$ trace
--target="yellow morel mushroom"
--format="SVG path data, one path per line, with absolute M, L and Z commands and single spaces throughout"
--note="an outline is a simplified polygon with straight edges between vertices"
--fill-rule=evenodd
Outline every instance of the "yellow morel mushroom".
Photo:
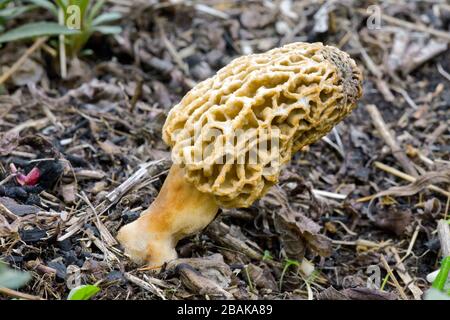
M 340 121 L 354 109 L 362 93 L 362 75 L 355 62 L 345 53 L 336 48 L 318 43 L 293 43 L 264 53 L 245 56 L 236 59 L 222 69 L 213 77 L 197 84 L 170 112 L 163 129 L 163 139 L 172 149 L 172 167 L 157 198 L 138 220 L 125 226 L 119 231 L 118 238 L 132 260 L 157 267 L 177 257 L 175 247 L 178 241 L 205 228 L 215 217 L 220 207 L 227 208 L 247 207 L 266 193 L 270 187 L 277 183 L 281 168 L 290 160 L 294 153 L 324 136 Z

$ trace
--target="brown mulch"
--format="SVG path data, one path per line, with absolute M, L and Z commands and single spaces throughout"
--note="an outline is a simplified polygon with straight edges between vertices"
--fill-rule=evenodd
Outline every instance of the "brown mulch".
M 0 258 L 15 268 L 30 272 L 33 279 L 19 291 L 47 299 L 65 299 L 73 283 L 98 284 L 102 289 L 95 299 L 306 299 L 415 299 L 430 286 L 424 278 L 439 267 L 441 243 L 436 230 L 439 219 L 449 219 L 450 165 L 449 123 L 450 115 L 450 40 L 436 30 L 450 35 L 450 6 L 442 2 L 380 1 L 383 15 L 381 28 L 372 28 L 367 9 L 374 1 L 201 1 L 196 5 L 173 4 L 169 1 L 131 1 L 125 6 L 111 5 L 111 10 L 123 11 L 122 34 L 112 37 L 93 35 L 87 46 L 93 53 L 68 62 L 68 78 L 61 80 L 57 59 L 43 48 L 36 50 L 27 61 L 0 89 Z M 338 47 L 352 55 L 364 72 L 364 95 L 357 109 L 328 136 L 294 157 L 281 176 L 279 185 L 248 209 L 223 210 L 218 219 L 203 232 L 180 242 L 177 247 L 181 259 L 170 263 L 159 272 L 134 265 L 124 256 L 114 237 L 121 226 L 134 220 L 156 197 L 169 168 L 169 150 L 161 138 L 161 130 L 168 112 L 188 90 L 240 55 L 259 52 L 294 41 L 321 42 Z M 21 56 L 33 43 L 17 41 L 0 48 L 0 75 Z M 372 275 L 371 270 L 379 270 L 381 282 L 387 280 L 381 291 L 366 286 Z M 126 191 L 118 188 L 137 172 L 141 174 Z

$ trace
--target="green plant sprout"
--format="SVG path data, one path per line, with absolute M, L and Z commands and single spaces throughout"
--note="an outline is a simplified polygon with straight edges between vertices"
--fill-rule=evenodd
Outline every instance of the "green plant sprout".
M 269 250 L 265 250 L 264 253 L 263 258 L 262 256 L 262 261 L 273 260 L 273 256 L 271 254 Z
M 67 300 L 88 300 L 90 299 L 97 294 L 100 290 L 100 288 L 96 285 L 82 285 L 72 289 L 69 294 Z
M 282 273 L 280 277 L 280 282 L 279 287 L 281 291 L 282 288 L 283 281 L 286 271 L 292 266 L 300 267 L 300 262 L 299 262 L 295 260 L 286 259 L 285 262 L 285 264 Z
M 441 267 L 439 272 L 432 284 L 432 287 L 425 292 L 424 296 L 424 300 L 450 300 L 450 283 L 449 279 L 450 265 L 450 256 L 446 256 L 442 261 Z
M 86 44 L 93 33 L 98 32 L 105 34 L 116 34 L 121 32 L 121 27 L 108 24 L 121 18 L 121 14 L 117 12 L 101 12 L 106 1 L 76 0 L 55 0 L 56 4 L 48 0 L 26 0 L 27 5 L 22 5 L 8 6 L 13 0 L 0 0 L 0 32 L 2 32 L 3 25 L 9 20 L 35 8 L 42 8 L 52 13 L 58 22 L 37 22 L 29 23 L 7 31 L 0 35 L 0 43 L 8 42 L 40 36 L 45 36 L 64 35 L 68 54 L 72 57 L 76 57 Z
M 66 47 L 67 45 L 69 55 L 73 57 L 79 54 L 94 32 L 99 32 L 103 34 L 119 34 L 123 29 L 119 26 L 109 25 L 107 24 L 118 20 L 122 17 L 120 13 L 116 12 L 101 12 L 106 1 L 102 0 L 98 1 L 82 0 L 55 0 L 59 8 L 55 7 L 56 11 L 62 10 L 63 14 L 64 20 L 69 27 L 79 28 L 79 33 L 72 35 L 66 39 Z M 39 0 L 43 2 L 47 0 Z
M 432 288 L 434 288 L 440 291 L 445 291 L 446 287 L 447 287 L 447 293 L 450 297 L 450 288 L 447 286 L 450 286 L 450 283 L 448 283 L 448 279 L 450 270 L 450 255 L 442 260 L 440 271 L 437 276 L 435 280 L 433 281 Z
M 31 0 L 25 1 L 30 4 L 17 4 L 10 0 L 0 0 L 0 44 L 3 43 L 30 38 L 42 36 L 51 36 L 64 34 L 67 35 L 73 35 L 79 33 L 79 31 L 70 29 L 55 22 L 47 22 L 45 21 L 28 23 L 7 31 L 5 33 L 5 23 L 27 12 L 40 7 L 48 9 L 48 4 L 53 5 L 50 1 L 44 0 Z
M 10 20 L 32 9 L 35 6 L 28 5 L 9 7 L 7 6 L 13 1 L 11 0 L 0 0 L 0 32 L 3 32 L 5 28 L 4 26 L 8 20 Z
M 245 270 L 245 274 L 247 278 L 250 290 L 250 291 L 254 292 L 254 287 L 250 276 L 248 272 L 248 266 L 247 266 L 243 269 Z

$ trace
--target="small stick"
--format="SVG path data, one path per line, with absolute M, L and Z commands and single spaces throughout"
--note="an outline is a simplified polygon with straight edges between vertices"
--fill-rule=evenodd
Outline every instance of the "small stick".
M 62 33 L 59 37 L 59 52 L 60 64 L 61 78 L 66 80 L 67 76 L 67 65 L 66 52 L 65 37 Z M 64 12 L 62 8 L 60 8 L 58 12 L 58 16 L 59 24 L 64 26 Z
M 162 23 L 160 19 L 155 19 L 155 21 L 159 29 L 161 38 L 167 50 L 172 57 L 176 63 L 183 71 L 187 76 L 189 73 L 189 69 L 187 64 L 182 60 L 173 44 L 171 43 L 167 37 Z
M 448 41 L 450 41 L 450 33 L 440 30 L 425 26 L 405 21 L 388 15 L 382 14 L 382 19 L 392 24 L 409 29 L 424 32 L 444 39 Z
M 415 229 L 415 230 L 413 234 L 406 253 L 401 260 L 402 261 L 404 261 L 412 252 L 412 250 L 417 239 L 420 229 L 420 224 L 418 224 Z
M 367 105 L 367 110 L 369 113 L 376 128 L 383 139 L 390 148 L 393 155 L 404 169 L 408 173 L 416 178 L 419 175 L 413 165 L 398 144 L 395 138 L 391 134 L 378 109 L 375 105 Z
M 50 121 L 51 120 L 47 118 L 48 117 L 36 120 L 31 119 L 26 121 L 7 131 L 7 132 L 11 134 L 14 133 L 20 134 L 19 133 L 26 129 L 34 127 L 39 128 L 46 126 Z
M 445 70 L 444 69 L 440 63 L 437 64 L 437 69 L 440 74 L 449 81 L 450 81 L 450 73 L 449 73 Z
M 2 293 L 8 296 L 10 296 L 16 298 L 28 300 L 45 300 L 40 297 L 32 295 L 31 295 L 7 288 L 3 287 L 0 287 L 0 293 Z
M 124 277 L 129 281 L 145 290 L 150 292 L 155 295 L 159 296 L 162 300 L 166 300 L 166 299 L 161 290 L 157 288 L 154 284 L 147 282 L 129 273 L 124 273 Z
M 117 201 L 132 188 L 137 184 L 141 182 L 150 175 L 151 177 L 155 172 L 149 172 L 149 168 L 153 166 L 157 168 L 160 166 L 156 166 L 162 164 L 164 167 L 165 165 L 166 159 L 161 159 L 154 161 L 148 162 L 140 166 L 140 169 L 136 171 L 136 172 L 120 185 L 110 193 L 105 196 L 111 203 L 115 203 Z
M 448 256 L 450 256 L 450 227 L 447 221 L 445 220 L 440 220 L 438 223 L 438 227 L 437 229 L 440 242 L 442 255 L 444 258 Z
M 1 85 L 9 79 L 22 65 L 26 60 L 47 41 L 47 37 L 41 37 L 37 39 L 36 40 L 32 46 L 26 50 L 26 52 L 14 63 L 12 67 L 7 70 L 1 77 L 0 75 L 0 85 Z
M 197 10 L 204 13 L 208 14 L 212 16 L 226 20 L 230 18 L 230 16 L 226 13 L 208 6 L 204 4 L 195 4 L 194 7 Z
M 395 286 L 399 292 L 399 293 L 403 300 L 409 300 L 405 293 L 403 289 L 400 285 L 398 281 L 388 263 L 383 255 L 382 254 L 380 258 L 382 262 L 384 267 L 388 273 L 390 277 L 393 281 Z
M 385 14 L 381 14 L 381 19 L 391 24 L 402 27 L 412 30 L 424 32 L 444 39 L 448 41 L 450 41 L 450 33 L 444 31 L 421 25 L 420 25 L 402 20 Z M 365 16 L 367 16 L 370 14 L 363 9 L 357 9 L 357 11 Z
M 406 270 L 406 268 L 401 259 L 395 247 L 390 247 L 391 251 L 394 255 L 394 257 L 397 263 L 396 268 L 397 273 L 402 280 L 405 285 L 406 285 L 413 295 L 416 301 L 417 300 L 421 300 L 422 294 L 423 296 L 423 291 L 418 287 L 415 285 L 412 278 Z
M 368 240 L 363 239 L 359 239 L 355 241 L 350 241 L 332 240 L 333 245 L 334 244 L 339 245 L 358 246 L 362 246 L 370 248 L 375 248 L 380 249 L 388 245 L 390 245 L 390 241 L 391 240 L 380 243 L 378 243 Z
M 105 226 L 100 219 L 95 207 L 94 207 L 87 196 L 83 190 L 80 195 L 77 195 L 92 209 L 95 220 L 95 225 L 96 225 L 101 237 L 101 240 L 105 242 L 107 245 L 111 247 L 117 244 L 117 242 L 106 227 Z
M 312 190 L 312 191 L 315 196 L 319 196 L 327 198 L 335 199 L 339 200 L 343 200 L 347 198 L 347 195 L 336 193 L 315 189 Z
M 382 170 L 392 174 L 407 181 L 411 182 L 415 182 L 417 179 L 414 177 L 398 170 L 394 168 L 377 161 L 373 163 L 376 167 Z M 441 194 L 447 197 L 450 197 L 450 192 L 448 192 L 438 187 L 433 185 L 429 185 L 427 188 L 431 190 Z

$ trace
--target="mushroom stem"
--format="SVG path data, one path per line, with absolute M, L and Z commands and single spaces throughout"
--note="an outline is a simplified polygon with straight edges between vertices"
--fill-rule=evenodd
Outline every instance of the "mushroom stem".
M 219 208 L 212 195 L 200 192 L 184 179 L 184 169 L 174 164 L 171 168 L 159 194 L 155 200 L 139 219 L 125 226 L 119 230 L 117 238 L 133 261 L 140 264 L 145 262 L 151 267 L 160 267 L 167 261 L 178 258 L 175 248 L 178 241 L 205 228 L 215 217 Z

